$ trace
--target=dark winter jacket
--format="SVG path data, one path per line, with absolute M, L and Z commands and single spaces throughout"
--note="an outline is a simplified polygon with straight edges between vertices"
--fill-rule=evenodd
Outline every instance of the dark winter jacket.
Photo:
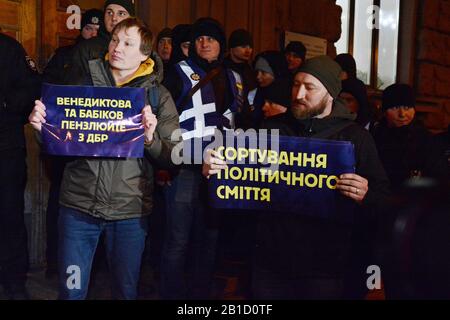
M 34 100 L 39 99 L 41 88 L 41 77 L 37 72 L 31 59 L 27 56 L 25 51 L 21 45 L 15 40 L 7 36 L 0 33 L 0 151 L 25 148 L 24 125 L 34 105 Z
M 89 61 L 97 59 L 103 59 L 107 53 L 109 44 L 111 39 L 111 35 L 106 31 L 101 29 L 97 37 L 92 38 L 87 40 L 83 40 L 78 43 L 73 50 L 73 55 L 71 63 L 67 68 L 67 71 L 64 76 L 64 80 L 67 85 L 73 82 L 73 79 L 89 78 Z
M 70 66 L 72 66 L 75 49 L 80 42 L 85 40 L 80 36 L 77 39 L 75 44 L 61 47 L 57 49 L 54 54 L 49 61 L 44 71 L 43 76 L 43 81 L 47 83 L 56 84 L 64 84 L 65 74 Z
M 243 85 L 243 93 L 244 101 L 242 101 L 242 108 L 239 113 L 236 121 L 239 128 L 245 129 L 249 129 L 254 127 L 252 116 L 253 106 L 250 104 L 248 99 L 249 93 L 257 88 L 256 76 L 255 72 L 251 66 L 247 63 L 235 63 L 229 56 L 224 59 L 224 66 L 238 73 L 241 77 Z
M 257 239 L 256 260 L 259 265 L 275 272 L 288 273 L 296 277 L 329 277 L 338 278 L 343 276 L 349 257 L 353 224 L 334 221 L 323 220 L 316 218 L 284 213 L 273 213 L 269 214 L 261 214 L 258 224 Z M 354 117 L 340 101 L 336 100 L 331 116 L 321 119 L 297 120 L 289 113 L 271 118 L 263 122 L 263 127 L 270 129 L 279 129 L 282 136 L 312 137 L 325 131 L 330 132 L 331 128 L 348 124 L 345 128 L 328 135 L 328 140 L 351 141 L 355 147 L 356 173 L 369 180 L 369 190 L 362 205 L 354 204 L 354 211 L 356 215 L 371 215 L 377 212 L 386 200 L 389 190 L 389 183 L 377 154 L 376 148 L 372 138 L 369 133 L 357 124 L 353 123 Z M 342 201 L 353 201 L 348 199 L 342 196 Z
M 448 178 L 448 170 L 444 150 L 425 128 L 425 127 L 415 120 L 410 125 L 397 128 L 389 128 L 385 120 L 383 120 L 371 130 L 382 162 L 394 189 L 398 189 L 408 179 L 414 177 L 426 177 L 435 178 L 439 180 Z

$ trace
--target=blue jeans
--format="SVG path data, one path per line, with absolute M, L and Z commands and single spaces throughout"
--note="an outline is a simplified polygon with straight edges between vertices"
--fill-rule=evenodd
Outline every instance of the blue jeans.
M 218 229 L 207 226 L 204 215 L 208 214 L 204 198 L 201 193 L 201 184 L 203 178 L 198 170 L 192 169 L 182 169 L 177 177 L 172 181 L 172 185 L 165 190 L 167 223 L 161 263 L 161 276 L 160 291 L 162 299 L 210 299 L 211 282 L 215 264 L 216 248 L 218 236 Z M 189 278 L 189 284 L 184 280 L 186 262 L 188 262 Z M 193 252 L 188 258 L 189 252 Z
M 144 249 L 148 226 L 148 218 L 143 218 L 114 221 L 109 221 L 94 218 L 86 214 L 70 208 L 61 207 L 58 222 L 59 245 L 58 250 L 59 288 L 59 300 L 82 300 L 86 298 L 88 291 L 92 263 L 99 240 L 103 232 L 105 233 L 105 245 L 107 258 L 112 280 L 112 294 L 114 299 L 129 300 L 137 299 L 137 288 L 140 274 L 141 260 Z

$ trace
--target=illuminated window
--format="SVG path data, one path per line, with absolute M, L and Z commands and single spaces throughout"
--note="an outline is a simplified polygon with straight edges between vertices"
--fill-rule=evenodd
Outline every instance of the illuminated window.
M 353 55 L 356 61 L 358 70 L 358 78 L 375 89 L 383 89 L 396 82 L 397 74 L 398 45 L 399 33 L 400 0 L 337 0 L 337 4 L 342 7 L 342 34 L 340 40 L 336 43 L 337 53 L 349 53 Z

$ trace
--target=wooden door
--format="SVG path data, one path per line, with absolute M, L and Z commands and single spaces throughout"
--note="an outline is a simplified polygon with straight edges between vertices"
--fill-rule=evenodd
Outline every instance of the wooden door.
M 79 30 L 75 29 L 68 29 L 67 22 L 71 15 L 76 12 L 68 10 L 71 6 L 78 6 L 82 12 L 91 8 L 103 9 L 104 0 L 42 0 L 41 13 L 42 42 L 41 47 L 41 65 L 45 65 L 48 60 L 52 55 L 55 50 L 59 47 L 73 44 L 79 34 Z
M 43 198 L 42 190 L 45 188 L 45 180 L 43 181 L 41 173 L 41 162 L 39 158 L 39 148 L 36 144 L 31 127 L 26 126 L 27 146 L 28 183 L 25 193 L 25 218 L 28 232 L 30 261 L 33 266 L 42 264 L 44 262 L 45 250 L 44 234 L 45 230 L 45 220 L 43 220 L 42 202 Z M 39 53 L 38 46 L 39 42 L 38 31 L 38 23 L 39 15 L 36 0 L 17 0 L 13 1 L 5 0 L 0 0 L 0 24 L 1 32 L 10 36 L 21 42 L 30 57 L 37 61 L 39 57 Z

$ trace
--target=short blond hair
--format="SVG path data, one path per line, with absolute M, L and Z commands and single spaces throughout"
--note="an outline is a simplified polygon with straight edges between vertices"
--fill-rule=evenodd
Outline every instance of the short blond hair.
M 140 49 L 141 53 L 149 57 L 152 51 L 153 35 L 151 31 L 144 22 L 136 18 L 129 18 L 122 21 L 115 26 L 112 32 L 113 35 L 124 29 L 127 30 L 133 27 L 138 27 L 138 32 L 141 38 L 141 42 Z

